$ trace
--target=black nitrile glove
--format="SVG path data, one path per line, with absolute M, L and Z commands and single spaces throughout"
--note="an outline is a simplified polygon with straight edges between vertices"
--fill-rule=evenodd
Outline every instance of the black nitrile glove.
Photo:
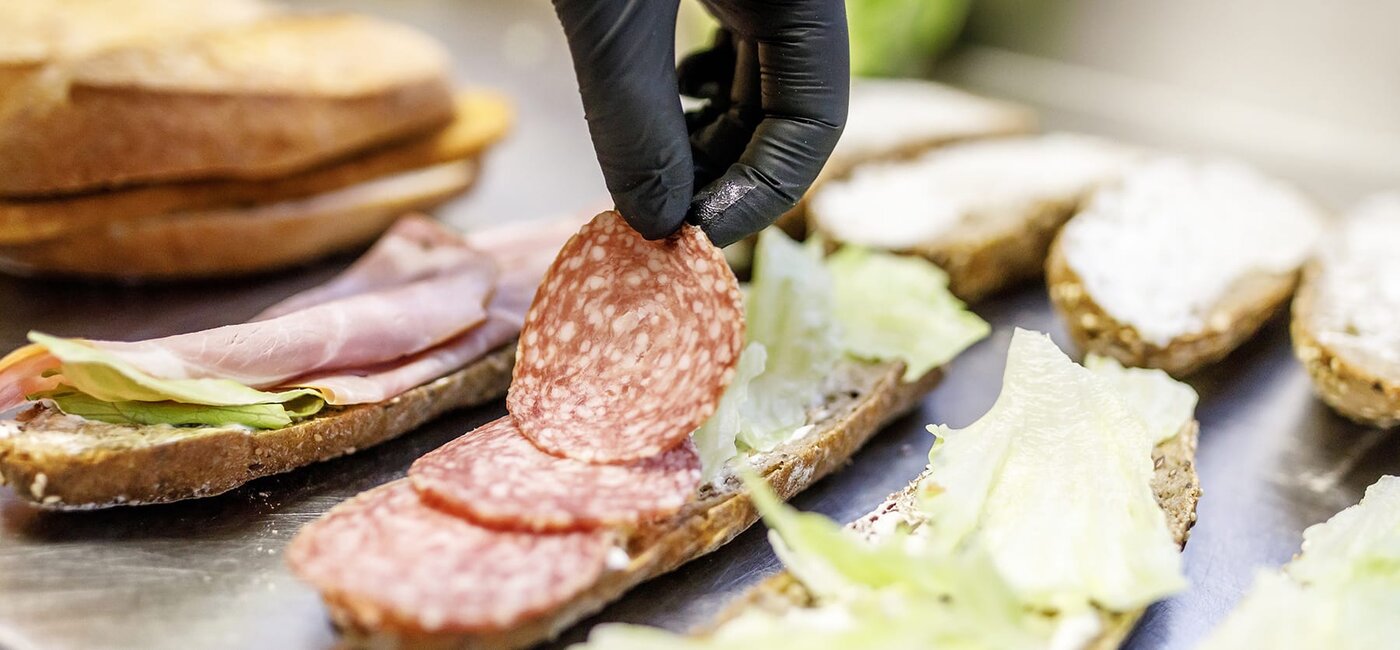
M 686 219 L 701 226 L 716 245 L 725 246 L 759 230 L 793 207 L 815 178 L 835 146 L 845 122 L 849 92 L 849 52 L 843 0 L 706 0 L 706 6 L 724 26 L 713 48 L 690 56 L 673 70 L 678 0 L 553 0 L 572 53 L 589 128 L 608 187 L 621 214 L 648 240 L 674 233 Z M 679 93 L 710 100 L 703 110 L 684 116 Z

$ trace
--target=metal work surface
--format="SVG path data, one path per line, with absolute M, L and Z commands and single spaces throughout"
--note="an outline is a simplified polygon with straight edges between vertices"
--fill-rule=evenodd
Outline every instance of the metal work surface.
M 0 648 L 326 648 L 336 641 L 317 596 L 288 575 L 280 553 L 297 528 L 352 494 L 401 476 L 414 458 L 504 412 L 496 405 L 449 415 L 407 436 L 355 455 L 263 480 L 223 496 L 171 505 L 72 513 L 45 513 L 0 493 Z M 1128 646 L 1134 648 L 1190 648 L 1237 602 L 1259 566 L 1277 566 L 1297 551 L 1302 529 L 1357 501 L 1365 487 L 1386 472 L 1400 472 L 1400 439 L 1351 424 L 1334 415 L 1311 395 L 1309 382 L 1291 355 L 1285 324 L 1277 320 L 1227 360 L 1191 380 L 1201 395 L 1199 468 L 1205 493 L 1185 559 L 1191 589 L 1152 608 Z M 449 221 L 462 227 L 577 210 L 598 202 L 602 193 L 560 33 L 545 2 L 481 1 L 469 2 L 401 2 L 370 5 L 377 11 L 418 25 L 452 44 L 461 80 L 511 92 L 520 114 L 516 132 L 488 161 L 478 189 L 443 212 Z M 27 329 L 100 338 L 143 338 L 209 327 L 246 318 L 291 292 L 320 282 L 344 265 L 344 260 L 275 276 L 213 283 L 139 288 L 0 279 L 0 347 L 19 346 Z M 847 521 L 865 513 L 920 472 L 931 440 L 923 425 L 934 421 L 962 427 L 979 417 L 995 399 L 1010 333 L 1017 326 L 1050 331 L 1062 345 L 1068 345 L 1039 285 L 976 307 L 995 327 L 994 335 L 954 361 L 942 385 L 912 414 L 885 430 L 844 469 L 795 499 L 796 506 Z M 565 642 L 581 639 L 588 624 L 628 620 L 682 630 L 705 620 L 731 597 L 776 568 L 760 526 L 718 552 L 643 586 L 565 636 Z M 1099 122 L 1081 114 L 1051 112 L 1046 124 L 1093 130 Z M 1110 134 L 1145 140 L 1153 138 L 1118 125 Z M 976 65 L 961 72 L 975 83 Z

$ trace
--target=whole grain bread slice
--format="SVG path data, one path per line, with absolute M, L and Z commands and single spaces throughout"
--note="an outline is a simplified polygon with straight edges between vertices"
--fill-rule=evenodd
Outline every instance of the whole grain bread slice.
M 1184 548 L 1196 519 L 1196 507 L 1202 493 L 1195 467 L 1195 457 L 1199 427 L 1198 422 L 1192 421 L 1184 425 L 1177 435 L 1158 444 L 1153 452 L 1154 472 L 1151 485 L 1158 503 L 1166 516 L 1168 529 L 1179 546 Z M 714 621 L 697 633 L 703 633 L 754 608 L 777 614 L 795 608 L 813 606 L 815 602 L 812 594 L 791 574 L 785 571 L 763 580 L 729 604 Z M 1142 615 L 1144 610 L 1122 613 L 1099 610 L 1100 632 L 1082 650 L 1107 650 L 1118 648 L 1126 639 Z M 916 512 L 917 486 L 927 473 L 893 495 L 872 512 L 850 524 L 851 529 L 867 535 L 878 529 L 878 523 L 882 518 Z
M 1362 424 L 1384 428 L 1400 425 L 1400 373 L 1379 360 L 1375 354 L 1366 355 L 1359 350 L 1330 345 L 1320 341 L 1320 333 L 1326 327 L 1320 322 L 1319 304 L 1324 288 L 1320 282 L 1323 269 L 1321 261 L 1314 261 L 1305 268 L 1302 281 L 1292 306 L 1291 335 L 1295 354 L 1310 375 L 1316 392 L 1323 401 L 1343 416 Z
M 94 193 L 44 199 L 0 199 L 0 245 L 9 246 L 35 243 L 164 215 L 265 204 L 316 195 L 386 176 L 451 161 L 476 158 L 506 135 L 514 116 L 508 99 L 490 90 L 461 91 L 454 97 L 454 117 L 446 127 L 423 136 L 370 151 L 356 157 L 284 177 L 261 180 L 213 180 L 147 185 Z
M 1067 261 L 1061 243 L 1057 237 L 1046 261 L 1045 274 L 1051 303 L 1059 313 L 1072 339 L 1082 351 L 1111 357 L 1128 366 L 1162 369 L 1176 377 L 1186 376 L 1223 358 L 1251 336 L 1285 306 L 1298 283 L 1298 272 L 1274 273 L 1256 271 L 1236 280 L 1206 317 L 1204 328 L 1175 337 L 1164 346 L 1145 340 L 1132 325 L 1120 322 L 1099 305 Z
M 289 174 L 377 145 L 419 134 L 448 123 L 453 113 L 445 52 L 428 37 L 409 28 L 361 16 L 280 14 L 258 21 L 186 37 L 144 41 L 50 64 L 10 91 L 0 106 L 0 197 L 66 194 L 142 183 L 215 178 L 261 179 Z
M 626 564 L 607 568 L 595 584 L 556 609 L 521 626 L 492 633 L 462 634 L 424 631 L 415 621 L 393 620 L 372 603 L 349 594 L 322 593 L 333 619 L 351 645 L 384 648 L 394 647 L 494 649 L 527 647 L 552 638 L 644 581 L 670 571 L 724 545 L 759 519 L 738 477 L 726 474 L 702 486 L 690 504 L 673 516 L 618 533 L 618 547 L 628 557 Z M 845 360 L 828 384 L 825 402 L 811 413 L 813 430 L 751 460 L 752 468 L 766 479 L 781 498 L 787 499 L 839 468 L 884 425 L 915 408 L 923 396 L 935 386 L 943 373 L 937 369 L 912 382 L 902 382 L 903 363 L 868 363 Z
M 328 408 L 309 419 L 278 430 L 259 430 L 231 427 L 184 428 L 166 425 L 138 427 L 95 422 L 73 417 L 39 404 L 22 414 L 18 421 L 0 424 L 0 479 L 13 487 L 16 495 L 50 509 L 78 509 L 165 502 L 216 495 L 256 479 L 351 453 L 402 435 L 450 410 L 481 404 L 504 396 L 511 377 L 515 347 L 512 343 L 453 373 L 413 389 L 383 403 Z

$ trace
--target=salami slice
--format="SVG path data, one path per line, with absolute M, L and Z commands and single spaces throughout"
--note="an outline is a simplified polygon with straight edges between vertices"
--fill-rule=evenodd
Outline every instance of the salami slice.
M 611 537 L 606 531 L 542 534 L 490 530 L 426 505 L 407 480 L 399 480 L 364 493 L 340 505 L 302 530 L 293 541 L 286 556 L 293 571 L 320 591 L 329 604 L 352 612 L 355 618 L 378 629 L 425 632 L 483 632 L 507 629 L 558 606 L 592 585 L 604 570 Z
M 574 530 L 635 523 L 674 513 L 690 500 L 701 480 L 700 461 L 693 445 L 688 441 L 656 456 L 620 464 L 596 464 L 554 456 L 538 449 L 520 433 L 509 414 L 453 441 L 415 461 L 408 475 L 425 501 L 489 527 L 537 531 Z
M 711 414 L 733 374 L 743 336 L 742 302 L 737 282 L 719 250 L 711 244 L 699 228 L 688 225 L 667 240 L 647 241 L 630 228 L 616 212 L 604 212 L 585 225 L 563 248 L 546 275 L 523 327 L 507 406 L 524 435 L 547 452 L 589 462 L 618 462 L 648 457 L 677 446 Z

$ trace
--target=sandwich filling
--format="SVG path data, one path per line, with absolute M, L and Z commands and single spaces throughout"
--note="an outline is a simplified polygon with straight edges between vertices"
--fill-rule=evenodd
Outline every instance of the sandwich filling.
M 986 416 L 963 430 L 929 427 L 939 437 L 930 454 L 930 466 L 911 491 L 847 530 L 821 516 L 796 512 L 780 503 L 763 483 L 750 478 L 750 486 L 781 560 L 812 596 L 810 604 L 777 612 L 754 606 L 703 638 L 684 638 L 645 628 L 611 625 L 595 628 L 587 648 L 855 647 L 1082 648 L 1101 634 L 1101 615 L 1133 612 L 1185 586 L 1178 549 L 1152 491 L 1153 447 L 1189 425 L 1196 400 L 1195 392 L 1158 371 L 1123 368 L 1110 360 L 1093 360 L 1087 368 L 1074 364 L 1044 336 L 1018 330 L 1013 338 L 1001 395 Z
M 1118 186 L 1097 193 L 1087 208 L 1068 222 L 1059 239 L 1067 262 L 1097 304 L 1116 320 L 1134 328 L 1143 340 L 1163 347 L 1177 337 L 1209 329 L 1209 315 L 1238 283 L 1254 274 L 1294 274 L 1312 252 L 1325 220 L 1319 210 L 1293 189 L 1238 163 L 1223 161 L 1194 162 L 1178 159 L 1161 159 L 1134 169 Z

